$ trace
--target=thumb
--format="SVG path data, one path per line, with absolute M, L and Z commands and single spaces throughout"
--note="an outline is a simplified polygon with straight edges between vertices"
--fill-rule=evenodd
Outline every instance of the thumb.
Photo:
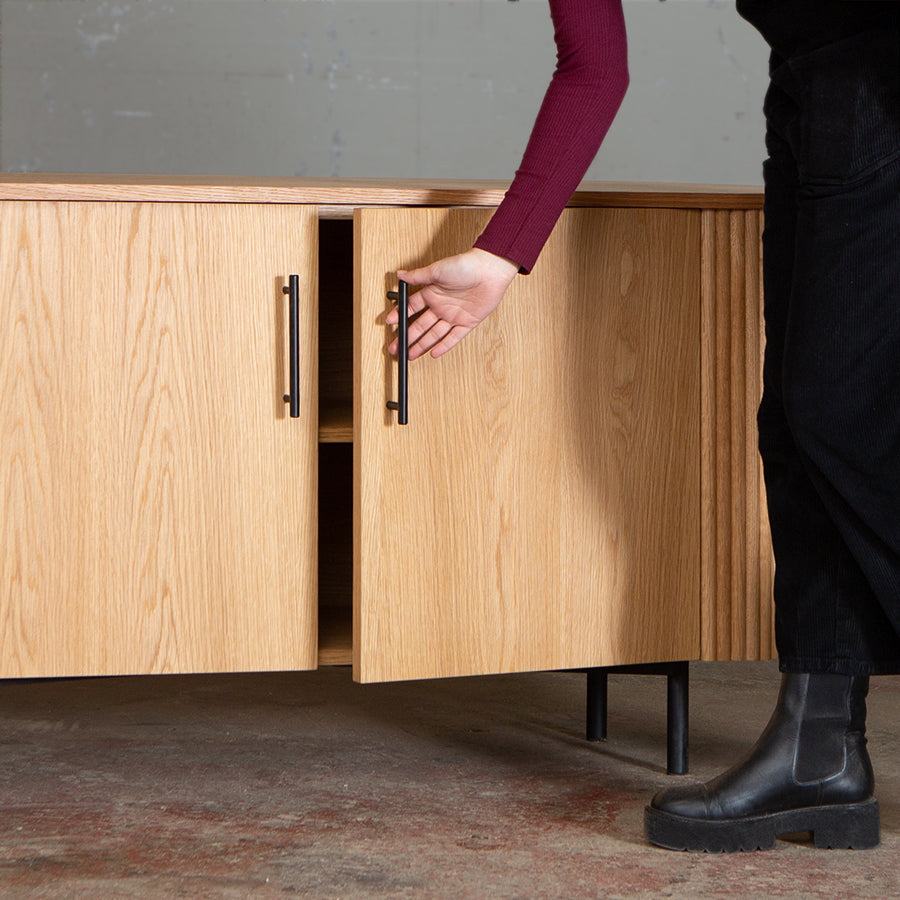
M 396 273 L 399 279 L 405 281 L 407 284 L 419 286 L 432 283 L 433 281 L 432 266 L 427 266 L 422 268 L 411 270 L 398 270 Z

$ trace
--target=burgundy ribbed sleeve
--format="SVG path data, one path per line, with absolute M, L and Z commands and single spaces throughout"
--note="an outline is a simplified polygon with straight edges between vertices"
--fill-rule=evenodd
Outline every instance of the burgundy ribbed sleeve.
M 593 160 L 622 101 L 628 84 L 626 33 L 621 0 L 549 0 L 557 48 L 557 66 L 541 106 L 522 161 L 508 192 L 475 246 L 516 262 L 524 273 L 530 271 L 559 216 Z

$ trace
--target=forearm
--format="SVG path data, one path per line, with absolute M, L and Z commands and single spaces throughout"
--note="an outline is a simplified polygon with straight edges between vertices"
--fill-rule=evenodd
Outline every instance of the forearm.
M 523 271 L 530 271 L 559 216 L 593 160 L 623 99 L 628 82 L 627 49 L 621 0 L 550 0 L 557 50 L 557 66 L 539 112 L 521 164 L 505 199 L 474 246 L 517 262 Z

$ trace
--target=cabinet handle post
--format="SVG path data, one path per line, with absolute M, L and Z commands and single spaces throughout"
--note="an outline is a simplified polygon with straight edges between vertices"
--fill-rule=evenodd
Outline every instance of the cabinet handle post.
M 289 380 L 289 387 L 290 393 L 284 395 L 284 401 L 290 404 L 290 418 L 300 418 L 300 382 L 299 337 L 299 275 L 293 274 L 289 276 L 289 285 L 283 287 L 283 293 L 289 295 L 289 363 L 290 367 Z
M 408 285 L 405 281 L 399 280 L 399 291 L 392 291 L 388 293 L 388 298 L 397 301 L 399 313 L 398 334 L 398 401 L 387 401 L 387 407 L 398 412 L 398 423 L 402 425 L 408 424 L 408 368 L 409 364 L 408 349 Z

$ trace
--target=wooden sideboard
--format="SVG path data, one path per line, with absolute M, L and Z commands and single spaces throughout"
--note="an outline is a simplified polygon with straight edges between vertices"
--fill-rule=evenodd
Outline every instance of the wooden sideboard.
M 352 662 L 357 680 L 372 681 L 704 659 L 760 659 L 773 654 L 771 598 L 772 566 L 754 435 L 761 363 L 760 190 L 700 186 L 588 185 L 573 197 L 532 274 L 517 278 L 500 308 L 448 356 L 410 365 L 410 423 L 400 426 L 386 403 L 396 396 L 397 363 L 385 353 L 393 273 L 469 247 L 502 197 L 503 185 L 417 182 L 6 175 L 0 186 L 0 677 L 304 669 Z M 299 418 L 289 415 L 289 313 L 284 288 L 298 274 Z

